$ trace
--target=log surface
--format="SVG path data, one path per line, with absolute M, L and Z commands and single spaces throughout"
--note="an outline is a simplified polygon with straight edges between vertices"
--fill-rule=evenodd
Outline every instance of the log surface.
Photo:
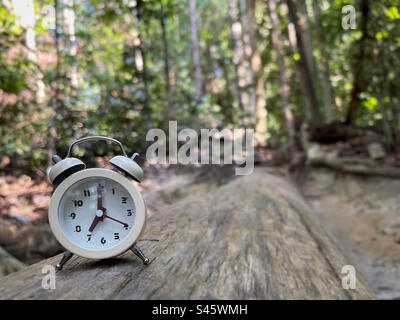
M 130 252 L 116 258 L 99 261 L 95 261 L 75 256 L 65 265 L 63 270 L 56 273 L 56 290 L 46 290 L 42 288 L 42 267 L 47 264 L 54 265 L 61 259 L 60 254 L 0 279 L 0 299 L 7 299 L 375 299 L 375 295 L 359 272 L 357 272 L 356 290 L 343 290 L 341 267 L 353 264 L 313 217 L 312 210 L 299 193 L 295 186 L 286 178 L 268 173 L 265 169 L 256 169 L 252 175 L 238 178 L 210 193 L 191 195 L 159 212 L 153 212 L 149 218 L 145 232 L 138 244 L 151 261 L 150 265 L 146 266 Z

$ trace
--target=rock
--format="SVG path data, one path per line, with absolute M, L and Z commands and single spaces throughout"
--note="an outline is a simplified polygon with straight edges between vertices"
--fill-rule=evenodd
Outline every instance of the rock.
M 370 157 L 375 160 L 381 159 L 385 157 L 386 155 L 385 151 L 383 147 L 380 143 L 375 142 L 367 145 L 367 150 Z

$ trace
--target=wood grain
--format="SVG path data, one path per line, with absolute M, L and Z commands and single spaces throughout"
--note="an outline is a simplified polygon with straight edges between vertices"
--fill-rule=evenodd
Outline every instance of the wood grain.
M 96 262 L 75 256 L 66 264 L 63 270 L 56 273 L 56 290 L 46 290 L 41 287 L 43 275 L 41 271 L 44 264 L 56 265 L 61 255 L 46 260 L 0 279 L 0 299 L 7 299 L 376 299 L 375 295 L 369 287 L 361 274 L 357 272 L 356 290 L 344 290 L 341 286 L 341 270 L 344 265 L 353 265 L 336 244 L 313 218 L 312 210 L 299 193 L 295 186 L 287 178 L 271 174 L 262 169 L 256 169 L 252 175 L 235 179 L 210 193 L 190 195 L 162 211 L 151 213 L 144 235 L 138 244 L 151 260 L 150 265 L 146 266 L 130 252 L 116 258 Z

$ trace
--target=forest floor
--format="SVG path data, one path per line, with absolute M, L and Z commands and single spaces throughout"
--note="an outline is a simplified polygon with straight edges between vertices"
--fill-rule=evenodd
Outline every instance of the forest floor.
M 400 179 L 396 179 L 384 177 L 370 177 L 339 173 L 326 168 L 313 168 L 301 176 L 297 183 L 300 190 L 311 205 L 316 209 L 315 214 L 325 228 L 331 235 L 345 250 L 349 257 L 353 260 L 357 267 L 363 274 L 380 299 L 400 299 L 400 241 Z
M 365 177 L 349 174 L 338 173 L 330 169 L 318 168 L 308 168 L 294 179 L 303 195 L 315 209 L 315 216 L 338 243 L 342 246 L 375 291 L 379 298 L 388 299 L 400 299 L 400 294 L 400 226 L 400 197 L 400 179 L 377 177 Z M 53 189 L 46 179 L 33 180 L 26 176 L 16 177 L 6 176 L 0 178 L 0 246 L 26 264 L 30 264 L 54 255 L 62 250 L 52 235 L 47 223 L 47 206 Z M 192 166 L 176 166 L 164 167 L 159 165 L 145 166 L 146 178 L 139 187 L 147 202 L 149 215 L 193 193 L 198 194 L 209 192 L 230 180 L 235 178 L 233 166 L 203 166 L 199 168 Z M 269 168 L 273 172 L 287 173 L 287 168 L 283 166 Z

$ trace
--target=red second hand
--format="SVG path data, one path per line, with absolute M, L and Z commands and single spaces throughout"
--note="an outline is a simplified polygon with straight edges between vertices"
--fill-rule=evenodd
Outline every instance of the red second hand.
M 125 223 L 121 221 L 107 215 L 104 215 L 105 218 L 108 218 L 117 222 L 124 225 L 124 227 L 128 227 L 128 224 Z

